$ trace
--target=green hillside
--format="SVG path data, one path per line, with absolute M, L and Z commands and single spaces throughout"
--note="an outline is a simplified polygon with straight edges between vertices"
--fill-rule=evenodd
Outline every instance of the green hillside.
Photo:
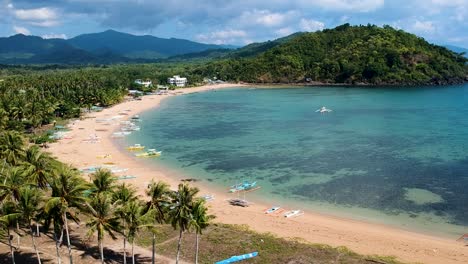
M 467 59 L 460 54 L 451 51 L 444 47 L 433 45 L 421 38 L 409 33 L 386 26 L 382 28 L 374 25 L 360 26 L 345 25 L 319 32 L 299 34 L 276 46 L 251 58 L 233 58 L 212 62 L 195 69 L 196 73 L 205 76 L 215 76 L 221 79 L 259 83 L 285 83 L 308 82 L 363 84 L 442 84 L 458 83 L 467 80 L 468 72 Z

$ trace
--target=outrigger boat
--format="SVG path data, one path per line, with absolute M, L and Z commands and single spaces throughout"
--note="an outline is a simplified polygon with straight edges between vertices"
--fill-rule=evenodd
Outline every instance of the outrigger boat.
M 327 108 L 323 106 L 324 107 L 322 107 L 314 112 L 323 113 L 329 113 L 333 111 L 331 109 L 327 109 Z
M 230 193 L 234 193 L 244 191 L 253 191 L 261 188 L 258 186 L 256 186 L 256 182 L 252 182 L 244 181 L 244 182 L 231 186 L 231 190 L 230 188 L 229 191 Z
M 127 150 L 134 151 L 142 150 L 146 147 L 141 145 L 142 144 L 135 144 L 126 148 L 129 149 Z
M 276 213 L 279 211 L 280 211 L 281 207 L 277 206 L 274 206 L 270 208 L 266 210 L 265 209 L 265 214 L 269 214 Z
M 156 149 L 148 149 L 148 151 L 147 152 L 139 153 L 134 156 L 139 157 L 151 157 L 160 156 L 162 153 L 162 151 L 156 151 Z
M 139 116 L 140 115 L 135 115 L 131 117 L 131 120 L 134 121 L 140 122 L 141 120 Z
M 284 213 L 284 217 L 289 218 L 297 217 L 302 215 L 305 213 L 301 210 L 292 210 Z

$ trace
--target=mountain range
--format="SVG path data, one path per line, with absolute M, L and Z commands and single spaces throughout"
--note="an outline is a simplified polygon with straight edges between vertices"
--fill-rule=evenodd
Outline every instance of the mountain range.
M 288 36 L 274 40 L 250 44 L 243 47 L 237 47 L 229 45 L 223 45 L 205 44 L 183 39 L 170 38 L 166 39 L 148 35 L 138 36 L 111 30 L 98 33 L 83 34 L 70 39 L 46 39 L 36 36 L 28 36 L 21 34 L 0 38 L 0 64 L 102 64 L 165 61 L 179 61 L 208 60 L 224 58 L 246 58 L 255 56 L 278 46 L 306 33 L 298 32 Z M 468 53 L 467 49 L 459 47 L 446 45 L 447 48 L 458 53 L 464 52 Z
M 83 34 L 70 39 L 45 39 L 35 36 L 28 36 L 20 34 L 9 37 L 0 38 L 0 63 L 9 64 L 53 63 L 66 64 L 109 63 L 142 62 L 174 56 L 182 54 L 200 52 L 212 49 L 228 49 L 233 47 L 228 46 L 200 43 L 188 40 L 172 38 L 168 39 L 155 37 L 149 35 L 137 36 L 112 30 L 108 30 L 100 33 Z

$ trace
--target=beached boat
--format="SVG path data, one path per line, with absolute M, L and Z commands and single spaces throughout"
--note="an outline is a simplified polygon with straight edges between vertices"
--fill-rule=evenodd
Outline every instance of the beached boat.
M 214 200 L 214 195 L 210 194 L 207 194 L 201 197 L 206 201 L 210 201 Z
M 301 210 L 290 210 L 292 211 L 288 211 L 284 213 L 284 217 L 289 218 L 297 217 L 302 215 L 305 213 Z
M 244 181 L 244 182 L 231 186 L 231 189 L 229 189 L 229 192 L 234 193 L 244 191 L 251 191 L 259 189 L 260 187 L 256 185 L 256 182 L 252 182 Z
M 126 148 L 129 149 L 127 150 L 134 151 L 142 150 L 146 147 L 141 145 L 142 144 L 135 144 Z
M 162 153 L 162 151 L 156 151 L 156 149 L 148 149 L 148 151 L 141 153 L 136 154 L 135 156 L 138 157 L 153 157 L 160 156 Z
M 266 210 L 265 211 L 266 214 L 270 214 L 278 212 L 278 211 L 282 208 L 278 206 L 274 206 Z
M 112 135 L 112 137 L 116 138 L 121 137 L 123 137 L 131 134 L 131 132 L 129 131 L 122 131 L 118 132 L 114 132 Z
M 327 108 L 323 106 L 324 107 L 322 107 L 319 109 L 314 112 L 323 113 L 328 113 L 332 112 L 332 110 Z
M 231 204 L 231 205 L 244 207 L 248 207 L 250 204 L 250 202 L 246 201 L 247 200 L 236 198 L 234 198 L 227 201 Z
M 131 120 L 134 121 L 138 122 L 142 121 L 139 116 L 140 115 L 135 115 L 131 117 Z
M 216 262 L 215 264 L 226 264 L 230 263 L 237 262 L 248 259 L 258 256 L 258 252 L 253 252 L 251 253 L 250 253 L 242 255 L 233 256 L 227 259 Z

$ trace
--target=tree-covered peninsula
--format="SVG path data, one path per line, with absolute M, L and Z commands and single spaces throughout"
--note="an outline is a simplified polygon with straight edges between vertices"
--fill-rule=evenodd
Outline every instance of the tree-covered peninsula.
M 298 34 L 284 42 L 258 54 L 252 57 L 229 57 L 211 62 L 196 69 L 196 75 L 215 76 L 220 79 L 258 83 L 294 83 L 311 82 L 361 84 L 402 84 L 406 85 L 429 84 L 452 84 L 466 81 L 468 77 L 468 60 L 463 55 L 451 51 L 444 47 L 434 45 L 415 35 L 388 26 L 380 27 L 374 25 L 360 26 L 353 26 L 345 24 L 335 28 L 311 33 Z

